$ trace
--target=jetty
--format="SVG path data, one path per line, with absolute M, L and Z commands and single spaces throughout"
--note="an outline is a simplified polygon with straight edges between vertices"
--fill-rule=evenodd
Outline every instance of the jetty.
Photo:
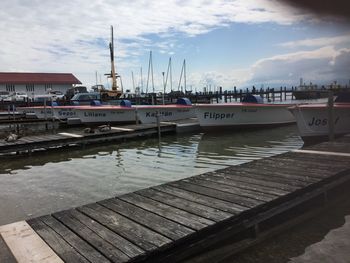
M 102 143 L 113 141 L 125 141 L 132 138 L 139 138 L 161 134 L 175 132 L 185 124 L 170 122 L 161 122 L 159 125 L 155 124 L 140 124 L 117 126 L 110 126 L 109 130 L 105 128 L 102 132 L 97 127 L 87 132 L 83 127 L 80 131 L 68 132 L 64 131 L 55 133 L 48 133 L 44 134 L 21 137 L 17 140 L 9 142 L 10 141 L 0 140 L 0 154 L 17 154 L 30 153 L 37 150 L 48 150 L 61 147 L 78 146 L 83 146 L 91 144 Z
M 324 207 L 329 201 L 334 199 L 341 193 L 348 191 L 350 184 L 350 136 L 346 136 L 333 141 L 319 144 L 277 155 L 171 182 L 67 210 L 7 225 L 0 226 L 0 262 L 217 262 L 223 257 L 239 251 L 291 225 L 302 221 L 304 216 Z

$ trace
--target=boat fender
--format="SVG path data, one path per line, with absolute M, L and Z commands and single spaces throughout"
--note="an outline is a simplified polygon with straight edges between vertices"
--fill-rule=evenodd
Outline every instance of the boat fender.
M 125 107 L 131 107 L 132 106 L 131 101 L 127 100 L 123 100 L 120 102 L 120 106 Z
M 176 105 L 177 104 L 182 105 L 188 105 L 188 106 L 192 105 L 191 101 L 187 98 L 181 98 L 177 99 Z

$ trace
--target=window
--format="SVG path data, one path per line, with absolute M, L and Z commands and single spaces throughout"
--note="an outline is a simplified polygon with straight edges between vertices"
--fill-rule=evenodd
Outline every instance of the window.
M 9 92 L 15 92 L 15 85 L 13 84 L 6 84 L 6 91 Z
M 52 90 L 52 84 L 45 84 L 45 91 L 50 90 Z
M 26 91 L 29 92 L 34 92 L 34 84 L 27 84 L 26 87 Z

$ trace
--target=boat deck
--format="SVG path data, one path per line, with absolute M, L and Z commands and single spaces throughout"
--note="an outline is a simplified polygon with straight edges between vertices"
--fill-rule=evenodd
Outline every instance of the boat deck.
M 207 253 L 206 258 L 201 258 L 200 262 L 215 262 L 220 258 L 215 254 L 209 254 L 226 242 L 235 243 L 253 241 L 275 228 L 311 210 L 321 207 L 340 192 L 347 192 L 350 184 L 350 137 L 345 137 L 333 142 L 329 142 L 239 165 L 172 182 L 75 208 L 0 227 L 3 242 L 0 238 L 0 262 L 3 257 L 10 258 L 14 256 L 18 262 L 27 262 L 34 258 L 39 262 L 116 262 L 178 262 L 186 260 L 190 261 L 198 254 Z M 230 253 L 236 250 L 230 247 Z M 20 261 L 24 256 L 26 261 Z

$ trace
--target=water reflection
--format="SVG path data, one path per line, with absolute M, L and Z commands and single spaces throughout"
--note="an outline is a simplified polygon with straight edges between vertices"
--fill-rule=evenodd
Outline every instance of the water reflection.
M 227 166 L 241 163 L 298 148 L 302 147 L 302 140 L 298 137 L 295 125 L 281 128 L 233 133 L 224 133 L 206 134 L 200 133 L 181 136 L 164 136 L 159 147 L 158 138 L 122 143 L 108 144 L 84 148 L 68 148 L 47 152 L 35 153 L 30 156 L 0 157 L 0 224 L 7 223 L 64 209 L 96 201 L 139 189 L 195 175 Z

